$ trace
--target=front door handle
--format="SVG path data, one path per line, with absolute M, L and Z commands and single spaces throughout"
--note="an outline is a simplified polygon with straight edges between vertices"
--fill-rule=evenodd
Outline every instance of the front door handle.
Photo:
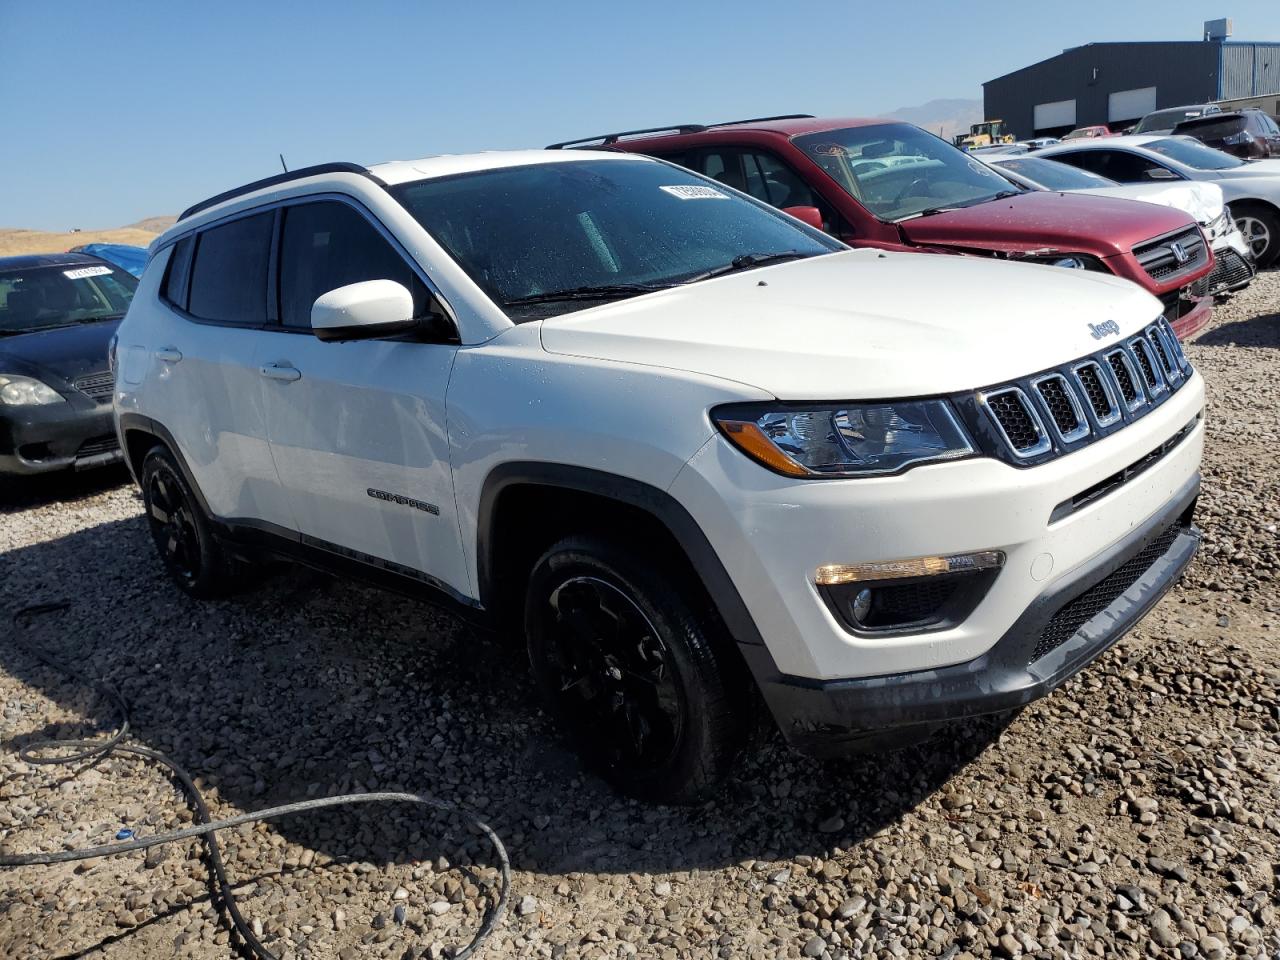
M 286 363 L 270 363 L 263 365 L 260 369 L 261 375 L 271 379 L 288 382 L 292 382 L 301 378 L 301 371 Z
M 166 347 L 156 351 L 155 355 L 158 360 L 169 363 L 176 363 L 182 360 L 183 355 L 176 347 Z

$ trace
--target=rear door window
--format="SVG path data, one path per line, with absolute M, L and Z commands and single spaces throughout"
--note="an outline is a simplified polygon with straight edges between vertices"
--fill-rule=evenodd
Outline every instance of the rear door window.
M 1054 155 L 1052 159 L 1061 161 L 1121 183 L 1144 182 L 1146 170 L 1160 165 L 1142 156 L 1124 151 L 1096 149 L 1098 150 L 1084 150 L 1069 154 Z
M 261 326 L 267 323 L 267 280 L 274 214 L 268 212 L 239 219 L 201 232 L 197 238 L 189 290 L 188 311 L 199 319 L 246 326 Z
M 319 296 L 346 285 L 376 279 L 389 279 L 404 285 L 414 297 L 415 316 L 423 316 L 429 310 L 429 292 L 406 260 L 374 225 L 349 204 L 339 201 L 318 201 L 285 208 L 280 258 L 280 319 L 284 327 L 310 329 L 311 307 Z

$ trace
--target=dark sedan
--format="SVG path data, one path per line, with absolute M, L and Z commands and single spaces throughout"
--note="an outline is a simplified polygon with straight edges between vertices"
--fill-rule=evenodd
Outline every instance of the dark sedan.
M 121 459 L 112 419 L 113 378 L 108 366 L 108 345 L 136 290 L 137 281 L 128 273 L 97 257 L 71 253 L 0 258 L 0 474 L 28 475 L 64 469 L 82 469 L 113 464 Z

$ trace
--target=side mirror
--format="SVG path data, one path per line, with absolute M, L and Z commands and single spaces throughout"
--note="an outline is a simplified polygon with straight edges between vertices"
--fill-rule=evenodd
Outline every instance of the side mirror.
M 814 206 L 803 205 L 781 208 L 783 212 L 819 230 L 824 230 L 823 218 L 819 209 Z
M 1148 168 L 1145 172 L 1145 178 L 1149 180 L 1174 180 L 1179 179 L 1175 173 L 1161 166 L 1155 166 Z
M 317 298 L 311 309 L 311 326 L 316 337 L 323 341 L 337 341 L 367 339 L 398 335 L 416 328 L 420 323 L 414 316 L 413 296 L 403 284 L 387 279 L 379 279 L 355 283 L 332 290 Z

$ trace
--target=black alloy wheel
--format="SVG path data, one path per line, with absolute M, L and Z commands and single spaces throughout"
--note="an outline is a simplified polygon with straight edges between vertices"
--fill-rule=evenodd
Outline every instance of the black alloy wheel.
M 624 765 L 636 771 L 654 770 L 669 760 L 678 745 L 683 725 L 683 709 L 668 651 L 650 620 L 620 588 L 597 577 L 579 576 L 562 581 L 549 596 L 549 626 L 553 633 L 551 667 L 564 712 L 596 743 L 596 750 L 610 766 Z
M 178 482 L 166 465 L 152 472 L 148 479 L 146 499 L 152 534 L 166 566 L 174 576 L 184 583 L 191 584 L 199 578 L 201 562 L 199 537 L 192 512 L 193 507 L 187 500 Z
M 587 765 L 625 793 L 660 802 L 685 803 L 703 800 L 728 772 L 750 726 L 743 663 L 724 635 L 723 626 L 688 584 L 695 575 L 678 565 L 602 538 L 574 535 L 558 542 L 537 561 L 530 576 L 525 605 L 525 626 L 532 674 L 554 716 Z
M 156 446 L 144 457 L 139 478 L 150 532 L 166 570 L 177 585 L 191 596 L 203 599 L 222 597 L 238 591 L 244 584 L 245 566 L 228 554 L 216 538 L 200 503 L 171 452 L 163 446 Z

